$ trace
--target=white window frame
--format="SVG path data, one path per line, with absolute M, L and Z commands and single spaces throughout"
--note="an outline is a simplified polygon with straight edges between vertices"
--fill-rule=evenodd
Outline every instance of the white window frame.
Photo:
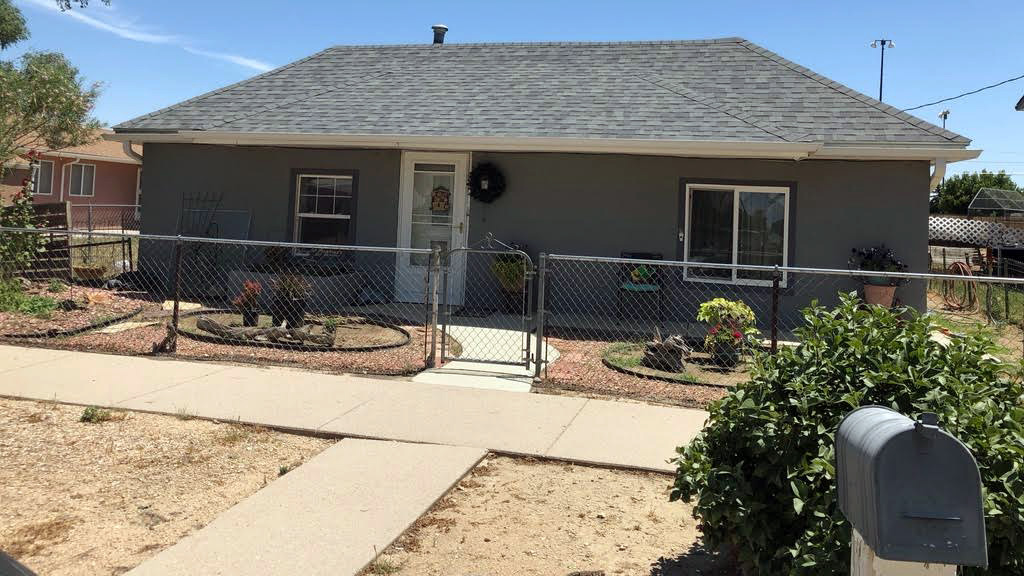
M 38 160 L 37 180 L 35 184 L 35 190 L 33 190 L 33 195 L 46 196 L 52 196 L 53 194 L 54 171 L 56 166 L 54 161 L 50 160 L 42 160 Z M 38 177 L 42 173 L 41 168 L 44 163 L 49 164 L 51 169 L 50 175 L 49 192 L 45 193 L 39 192 L 39 185 L 41 181 Z
M 739 196 L 741 192 L 780 194 L 784 194 L 784 218 L 782 268 L 788 266 L 788 240 L 790 224 L 790 188 L 781 186 L 761 186 L 688 183 L 685 190 L 684 238 L 683 261 L 689 262 L 692 193 L 693 189 L 733 191 L 733 202 L 732 251 L 731 265 L 738 266 L 739 210 Z M 713 278 L 693 275 L 689 266 L 684 271 L 684 277 L 689 281 L 711 283 L 762 286 L 771 286 L 773 281 L 738 277 L 736 268 L 731 269 L 731 278 Z M 784 271 L 779 282 L 782 287 L 786 287 L 787 275 Z M 695 262 L 693 268 L 700 268 L 699 263 Z
M 76 164 L 69 164 L 70 168 L 69 177 L 69 186 L 68 195 L 74 197 L 95 197 L 95 181 L 97 168 L 95 164 L 81 163 Z M 77 194 L 71 188 L 73 181 L 73 174 L 75 167 L 82 167 L 83 177 L 80 181 L 80 187 Z M 85 182 L 84 173 L 84 167 L 92 167 L 92 178 L 90 190 L 90 194 L 81 194 Z
M 299 243 L 301 220 L 303 218 L 316 218 L 336 220 L 349 220 L 349 232 L 352 233 L 352 214 L 324 214 L 304 212 L 299 211 L 301 204 L 301 182 L 302 178 L 319 178 L 348 179 L 352 182 L 352 191 L 350 195 L 350 213 L 355 205 L 355 177 L 351 174 L 328 174 L 300 173 L 296 175 L 295 200 L 293 230 L 293 242 Z M 353 239 L 349 237 L 350 245 L 354 243 Z

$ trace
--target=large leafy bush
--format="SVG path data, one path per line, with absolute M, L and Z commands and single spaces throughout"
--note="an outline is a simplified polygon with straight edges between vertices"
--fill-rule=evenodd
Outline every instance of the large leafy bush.
M 843 416 L 858 405 L 883 404 L 913 417 L 926 410 L 939 414 L 941 426 L 966 443 L 978 461 L 984 486 L 990 569 L 986 574 L 1024 574 L 1024 388 L 1016 370 L 983 356 L 992 344 L 980 337 L 957 339 L 945 346 L 932 340 L 930 320 L 912 311 L 866 307 L 850 294 L 833 311 L 815 306 L 804 311 L 806 326 L 798 332 L 799 347 L 780 349 L 775 356 L 759 355 L 750 380 L 711 408 L 710 421 L 700 437 L 679 453 L 677 476 L 672 498 L 695 502 L 694 515 L 701 520 L 706 544 L 732 555 L 746 574 L 849 574 L 850 528 L 837 505 L 833 436 Z

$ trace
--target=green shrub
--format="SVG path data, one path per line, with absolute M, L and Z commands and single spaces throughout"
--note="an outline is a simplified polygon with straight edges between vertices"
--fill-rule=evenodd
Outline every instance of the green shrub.
M 93 406 L 88 406 L 83 411 L 80 417 L 80 422 L 87 423 L 101 423 L 111 419 L 111 411 Z
M 51 279 L 49 283 L 47 288 L 48 292 L 53 293 L 61 293 L 67 289 L 67 285 L 58 279 Z
M 22 288 L 19 280 L 13 279 L 5 281 L 0 281 L 0 312 L 11 312 L 31 315 L 47 319 L 57 306 L 57 301 L 51 297 L 26 294 Z
M 990 569 L 984 574 L 1024 574 L 1024 390 L 1018 369 L 983 357 L 992 343 L 978 335 L 954 340 L 946 347 L 930 339 L 931 320 L 912 311 L 863 306 L 853 295 L 844 295 L 836 310 L 813 307 L 804 311 L 805 327 L 797 331 L 799 346 L 780 349 L 776 355 L 758 354 L 750 381 L 737 386 L 731 395 L 712 405 L 708 426 L 690 446 L 679 449 L 677 476 L 671 498 L 694 502 L 694 515 L 701 520 L 706 545 L 729 552 L 746 572 L 760 574 L 849 574 L 850 529 L 837 504 L 833 437 L 842 417 L 857 406 L 872 404 L 886 405 L 912 417 L 926 411 L 938 413 L 941 426 L 966 444 L 978 460 L 984 487 Z M 967 569 L 966 573 L 980 574 L 981 570 Z

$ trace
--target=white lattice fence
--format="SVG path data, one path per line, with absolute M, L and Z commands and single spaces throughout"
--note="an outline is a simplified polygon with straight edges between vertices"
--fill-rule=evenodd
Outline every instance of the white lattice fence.
M 945 216 L 931 216 L 929 220 L 929 243 L 952 242 L 980 247 L 985 247 L 1024 244 L 1024 230 L 1006 226 L 1002 223 Z

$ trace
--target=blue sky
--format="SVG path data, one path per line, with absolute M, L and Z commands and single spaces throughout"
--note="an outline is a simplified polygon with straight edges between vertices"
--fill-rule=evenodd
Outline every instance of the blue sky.
M 88 79 L 102 82 L 105 89 L 94 113 L 103 122 L 113 124 L 287 63 L 334 44 L 399 43 L 430 42 L 430 25 L 441 21 L 450 27 L 449 42 L 679 39 L 742 36 L 864 93 L 877 96 L 879 51 L 868 46 L 872 38 L 892 38 L 897 46 L 886 51 L 885 102 L 904 109 L 1024 74 L 1024 34 L 1019 33 L 1024 7 L 1020 2 L 906 1 L 891 2 L 775 1 L 770 2 L 598 0 L 432 1 L 416 0 L 363 2 L 330 0 L 114 0 L 109 7 L 95 0 L 85 9 L 61 14 L 53 0 L 15 0 L 28 19 L 32 37 L 2 54 L 5 59 L 27 50 L 55 50 L 65 52 Z M 1024 92 L 1023 80 L 962 99 L 913 112 L 934 123 L 943 108 L 951 110 L 947 127 L 974 139 L 973 147 L 986 150 L 978 161 L 954 164 L 950 170 L 1004 169 L 1024 184 L 1024 113 L 1012 109 Z

